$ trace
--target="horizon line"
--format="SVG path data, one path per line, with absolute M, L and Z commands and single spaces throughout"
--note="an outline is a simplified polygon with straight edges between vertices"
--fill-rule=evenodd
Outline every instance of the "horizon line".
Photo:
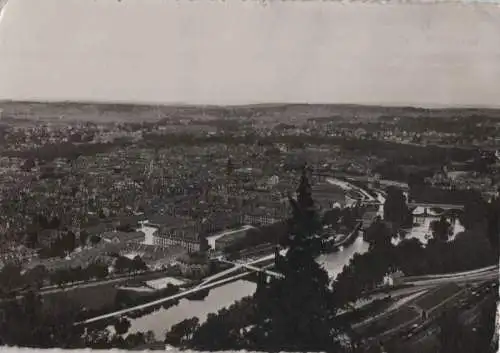
M 417 104 L 411 103 L 390 103 L 386 102 L 376 103 L 344 102 L 328 102 L 272 101 L 253 102 L 243 103 L 230 103 L 226 104 L 216 103 L 199 103 L 152 101 L 143 101 L 86 99 L 39 99 L 35 98 L 21 99 L 16 99 L 0 98 L 0 104 L 11 103 L 59 104 L 87 104 L 104 105 L 108 104 L 123 105 L 150 106 L 173 107 L 177 106 L 182 107 L 222 107 L 233 108 L 237 107 L 280 106 L 304 105 L 319 106 L 351 106 L 368 107 L 391 108 L 422 109 L 442 110 L 445 109 L 464 109 L 471 110 L 475 109 L 496 110 L 500 110 L 500 105 L 479 105 L 465 104 L 461 105 L 430 103 L 421 103 Z

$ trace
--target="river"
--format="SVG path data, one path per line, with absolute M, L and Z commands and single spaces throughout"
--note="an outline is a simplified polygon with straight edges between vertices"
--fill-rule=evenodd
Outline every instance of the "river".
M 161 309 L 148 315 L 135 319 L 131 319 L 131 326 L 129 330 L 130 333 L 152 330 L 154 332 L 157 339 L 163 339 L 167 330 L 173 325 L 185 319 L 197 316 L 201 322 L 205 321 L 208 313 L 215 313 L 219 310 L 230 305 L 236 301 L 246 296 L 252 295 L 256 288 L 256 284 L 245 280 L 239 280 L 223 286 L 212 289 L 207 297 L 202 301 L 190 301 L 186 299 L 182 299 L 177 306 L 172 307 L 168 309 Z
M 202 301 L 190 301 L 186 299 L 181 300 L 177 306 L 167 309 L 161 309 L 143 317 L 131 320 L 131 327 L 129 333 L 152 330 L 155 334 L 157 339 L 163 339 L 166 331 L 173 325 L 185 319 L 197 316 L 203 323 L 209 313 L 214 313 L 223 308 L 229 306 L 237 300 L 253 294 L 256 288 L 256 284 L 245 280 L 238 280 L 238 281 L 219 287 L 212 289 L 207 297 Z M 368 245 L 360 235 L 353 243 L 346 247 L 341 247 L 338 252 L 322 255 L 318 258 L 318 262 L 327 270 L 332 280 L 341 272 L 344 267 L 356 253 L 365 253 L 368 249 Z M 427 230 L 431 220 L 426 220 L 420 225 L 413 228 L 408 237 L 415 237 L 426 243 L 424 230 Z M 143 231 L 147 232 L 145 243 L 151 243 L 153 230 L 144 228 Z M 454 235 L 462 229 L 459 224 L 454 224 Z M 377 198 L 382 204 L 385 200 L 383 196 L 377 192 Z M 347 183 L 338 181 L 339 186 L 348 189 Z M 378 211 L 379 215 L 383 216 L 383 207 L 381 204 Z M 365 193 L 364 193 L 369 198 L 373 198 Z
M 256 288 L 256 284 L 245 280 L 239 280 L 223 286 L 212 289 L 207 297 L 202 301 L 190 301 L 186 299 L 181 300 L 178 305 L 168 309 L 161 308 L 157 311 L 139 318 L 131 320 L 131 327 L 129 333 L 152 330 L 155 334 L 157 339 L 163 339 L 166 331 L 173 325 L 185 319 L 195 316 L 199 318 L 201 322 L 205 321 L 208 313 L 214 313 L 223 308 L 229 306 L 237 300 L 253 294 Z M 362 253 L 368 251 L 368 244 L 364 242 L 360 235 L 350 246 L 340 249 L 338 252 L 326 255 L 321 255 L 318 259 L 318 263 L 322 264 L 329 273 L 331 277 L 335 278 L 356 252 Z
M 209 313 L 214 313 L 223 308 L 229 306 L 237 300 L 253 294 L 256 288 L 256 284 L 245 280 L 238 280 L 238 281 L 219 287 L 212 289 L 207 297 L 202 301 L 190 301 L 186 299 L 181 300 L 177 306 L 167 309 L 161 309 L 143 317 L 131 320 L 131 324 L 130 332 L 146 331 L 151 330 L 155 333 L 157 339 L 162 339 L 169 328 L 173 325 L 185 319 L 195 316 L 199 318 L 202 323 Z M 341 247 L 338 252 L 322 255 L 318 258 L 318 262 L 327 270 L 332 280 L 341 272 L 343 268 L 356 253 L 363 253 L 368 251 L 368 244 L 362 240 L 362 236 L 359 236 L 353 243 L 346 247 Z M 346 190 L 353 188 L 360 189 L 350 184 L 333 178 L 329 178 L 328 182 L 337 184 L 341 187 Z M 141 230 L 146 233 L 145 243 L 152 244 L 152 234 L 155 229 L 143 226 Z M 384 202 L 383 196 L 379 195 L 379 200 Z M 363 192 L 366 198 L 370 198 L 370 195 Z M 381 206 L 379 212 L 383 209 Z

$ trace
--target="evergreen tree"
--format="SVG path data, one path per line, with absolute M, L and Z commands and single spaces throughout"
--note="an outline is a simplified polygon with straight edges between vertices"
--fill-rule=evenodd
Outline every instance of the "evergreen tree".
M 314 206 L 308 179 L 304 168 L 297 192 L 298 196 L 296 201 L 290 198 L 293 210 L 293 218 L 290 224 L 290 231 L 289 248 L 285 258 L 279 259 L 281 270 L 285 276 L 283 279 L 274 279 L 269 284 L 259 281 L 259 289 L 254 298 L 257 302 L 257 313 L 258 323 L 250 331 L 248 336 L 253 342 L 253 348 L 261 350 L 322 351 L 335 351 L 339 348 L 336 338 L 337 333 L 335 319 L 336 309 L 333 303 L 333 296 L 329 286 L 330 281 L 327 273 L 315 260 L 321 246 L 321 240 L 317 234 L 321 223 Z
M 411 226 L 412 222 L 412 217 L 411 213 L 408 208 L 405 196 L 401 190 L 395 187 L 389 187 L 387 191 L 387 197 L 383 207 L 384 213 L 384 219 L 388 221 L 393 222 L 397 227 L 404 226 Z
M 297 189 L 297 201 L 289 196 L 289 200 L 292 208 L 292 217 L 289 223 L 289 249 L 288 254 L 292 255 L 296 252 L 303 252 L 315 257 L 321 251 L 322 245 L 322 241 L 319 233 L 321 226 L 321 220 L 315 207 L 311 192 L 311 187 L 307 175 L 307 167 L 304 167 L 302 173 L 299 185 Z

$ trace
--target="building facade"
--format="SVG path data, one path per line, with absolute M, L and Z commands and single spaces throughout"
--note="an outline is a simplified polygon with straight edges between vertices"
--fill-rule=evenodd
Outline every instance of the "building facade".
M 154 245 L 162 247 L 181 246 L 189 252 L 196 252 L 200 251 L 201 247 L 200 241 L 198 240 L 167 235 L 161 234 L 154 236 L 153 241 Z

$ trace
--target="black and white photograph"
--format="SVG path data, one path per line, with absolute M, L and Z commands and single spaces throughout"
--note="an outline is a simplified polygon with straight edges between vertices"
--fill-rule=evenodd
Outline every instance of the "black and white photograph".
M 500 3 L 489 2 L 204 0 L 0 0 L 0 350 L 5 353 L 66 350 L 204 352 L 441 353 L 494 353 L 498 351 L 499 311 L 500 169 Z

